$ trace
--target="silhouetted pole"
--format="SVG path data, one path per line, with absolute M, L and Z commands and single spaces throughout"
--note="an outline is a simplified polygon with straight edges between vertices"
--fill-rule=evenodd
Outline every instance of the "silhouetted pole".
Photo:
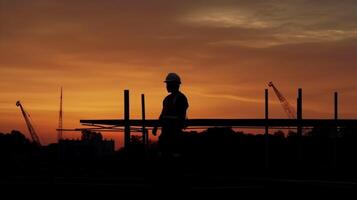
M 302 112 L 302 102 L 303 104 L 302 90 L 300 87 L 298 90 L 297 107 L 297 118 L 298 122 L 297 133 L 298 141 L 297 146 L 298 162 L 300 163 L 302 160 L 302 124 L 301 126 L 302 122 L 303 115 Z
M 146 118 L 145 114 L 146 116 L 145 109 L 145 95 L 143 94 L 141 94 L 141 98 L 142 114 L 142 139 L 145 150 L 148 144 L 147 135 L 148 135 L 146 129 L 145 122 Z
M 60 95 L 60 106 L 59 117 L 58 132 L 57 136 L 58 138 L 58 142 L 63 139 L 63 129 L 62 131 L 63 127 L 63 91 L 61 86 Z
M 300 121 L 299 124 L 300 124 L 300 123 L 302 119 L 302 100 L 303 102 L 302 97 L 302 90 L 300 87 L 298 90 L 297 108 L 297 120 L 299 120 Z M 298 136 L 302 136 L 302 126 L 300 125 L 298 127 L 298 128 L 297 132 Z
M 338 92 L 335 92 L 334 95 L 334 119 L 337 120 L 338 120 Z
M 269 94 L 268 89 L 265 89 L 265 119 L 268 120 L 269 118 Z M 267 125 L 266 127 L 266 134 L 268 134 L 267 128 L 269 127 Z
M 130 119 L 129 102 L 129 90 L 124 90 L 124 124 L 125 122 L 124 131 L 124 146 L 125 150 L 128 150 L 130 145 Z
M 335 128 L 335 131 L 333 139 L 333 157 L 332 164 L 333 168 L 336 168 L 337 164 L 337 144 L 339 127 L 337 125 Z M 334 94 L 334 118 L 337 122 L 339 116 L 338 115 L 338 94 L 336 91 Z
M 269 94 L 268 89 L 265 89 L 265 118 L 266 122 L 265 131 L 265 165 L 267 169 L 269 166 L 269 128 L 268 124 L 269 114 Z

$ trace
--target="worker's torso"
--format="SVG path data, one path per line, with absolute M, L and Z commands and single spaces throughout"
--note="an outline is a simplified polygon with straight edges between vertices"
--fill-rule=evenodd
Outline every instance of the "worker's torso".
M 182 129 L 186 116 L 186 111 L 188 107 L 188 103 L 187 99 L 183 93 L 179 92 L 177 93 L 173 93 L 169 95 L 164 99 L 163 103 L 162 120 L 163 124 L 163 128 L 164 130 L 175 129 Z

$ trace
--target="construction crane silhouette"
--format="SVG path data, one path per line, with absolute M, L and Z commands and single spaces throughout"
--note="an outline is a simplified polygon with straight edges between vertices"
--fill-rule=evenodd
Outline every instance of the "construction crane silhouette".
M 20 107 L 21 111 L 26 123 L 28 129 L 31 137 L 32 137 L 33 142 L 39 146 L 41 146 L 41 143 L 39 138 L 32 124 L 31 125 L 30 116 L 25 110 L 19 100 L 18 102 L 17 100 L 16 105 L 18 107 Z
M 283 108 L 283 109 L 286 113 L 290 119 L 296 119 L 296 112 L 293 106 L 291 106 L 291 105 L 278 89 L 276 87 L 273 83 L 274 82 L 269 82 L 268 86 L 273 88 L 273 89 L 281 104 Z

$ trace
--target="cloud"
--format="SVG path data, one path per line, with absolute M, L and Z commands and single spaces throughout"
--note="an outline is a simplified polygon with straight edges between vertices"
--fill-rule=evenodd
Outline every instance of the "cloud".
M 216 94 L 198 93 L 196 92 L 192 94 L 194 94 L 205 97 L 215 98 L 226 99 L 233 100 L 241 102 L 256 103 L 261 103 L 264 101 L 260 99 L 250 98 L 235 95 L 221 94 Z
M 323 42 L 336 41 L 357 37 L 357 28 L 355 23 L 357 6 L 355 2 L 351 1 L 331 2 L 333 1 L 311 1 L 303 0 L 299 1 L 288 0 L 284 1 L 252 1 L 248 4 L 245 0 L 228 5 L 220 5 L 196 8 L 186 13 L 180 20 L 183 23 L 189 24 L 193 26 L 227 29 L 248 29 L 254 31 L 250 38 L 232 37 L 222 39 L 210 42 L 210 44 L 217 45 L 234 45 L 258 48 L 265 48 L 278 45 L 308 43 L 313 42 L 319 43 Z
M 215 42 L 210 42 L 209 45 L 218 46 L 244 46 L 256 48 L 267 48 L 275 46 L 291 44 L 313 43 L 317 43 L 334 42 L 344 40 L 357 38 L 357 28 L 352 30 L 346 30 L 348 31 L 340 30 L 326 30 L 312 31 L 290 32 L 273 34 L 269 37 L 262 38 L 258 38 L 243 40 L 235 39 L 237 40 L 223 40 Z

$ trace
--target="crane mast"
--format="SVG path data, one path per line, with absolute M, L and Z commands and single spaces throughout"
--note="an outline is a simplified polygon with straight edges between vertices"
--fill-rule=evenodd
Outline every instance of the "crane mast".
M 296 112 L 295 110 L 287 100 L 282 94 L 276 87 L 273 83 L 274 82 L 269 82 L 268 86 L 273 88 L 273 89 L 281 104 L 283 108 L 283 109 L 286 113 L 290 119 L 296 119 Z
M 29 116 L 29 115 L 25 110 L 22 105 L 20 101 L 17 101 L 16 104 L 17 107 L 20 107 L 21 111 L 26 123 L 28 129 L 31 137 L 34 143 L 35 143 L 40 146 L 41 146 L 41 143 L 39 138 L 32 124 L 31 123 Z

